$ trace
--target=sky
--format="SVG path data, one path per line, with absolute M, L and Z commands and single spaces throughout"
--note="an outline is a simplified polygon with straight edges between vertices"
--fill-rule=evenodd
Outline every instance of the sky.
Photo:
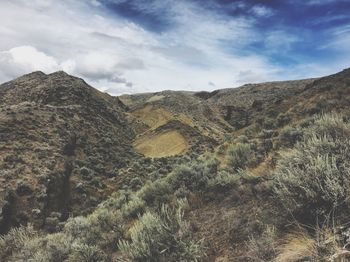
M 350 0 L 158 0 L 0 0 L 0 82 L 4 82 L 30 72 L 39 70 L 48 73 L 63 70 L 70 74 L 84 78 L 88 83 L 102 91 L 115 95 L 130 93 L 154 92 L 164 90 L 212 90 L 239 86 L 248 83 L 318 77 L 334 73 L 350 67 Z

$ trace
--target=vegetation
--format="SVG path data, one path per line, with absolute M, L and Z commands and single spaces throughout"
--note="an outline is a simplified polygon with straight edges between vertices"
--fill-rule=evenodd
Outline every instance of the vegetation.
M 131 241 L 120 240 L 119 244 L 119 248 L 124 252 L 134 261 L 197 261 L 202 255 L 203 251 L 200 244 L 193 241 L 191 236 L 191 232 L 189 229 L 189 225 L 183 218 L 184 215 L 181 207 L 177 210 L 173 210 L 164 204 L 158 214 L 153 212 L 146 212 L 130 230 Z
M 349 161 L 350 157 L 350 125 L 337 115 L 324 115 L 315 119 L 314 125 L 305 130 L 305 140 L 297 144 L 292 151 L 284 153 L 278 163 L 277 170 L 273 177 L 274 181 L 274 187 L 277 197 L 287 209 L 293 213 L 299 213 L 309 218 L 320 216 L 326 216 L 336 209 L 343 213 L 349 205 L 348 198 L 350 191 L 350 165 Z
M 0 190 L 0 261 L 93 262 L 126 261 L 221 261 L 227 259 L 234 261 L 350 261 L 349 197 L 350 193 L 350 129 L 348 101 L 350 70 L 340 77 L 286 83 L 270 83 L 229 90 L 217 91 L 203 95 L 179 92 L 167 92 L 155 95 L 147 94 L 129 97 L 128 108 L 115 98 L 90 89 L 76 79 L 64 79 L 60 85 L 47 87 L 57 91 L 51 93 L 30 81 L 25 82 L 31 87 L 22 100 L 16 96 L 24 92 L 19 89 L 23 82 L 0 90 L 0 147 L 4 149 L 0 158 L 0 181 L 7 191 Z M 42 101 L 37 97 L 57 97 L 62 87 L 67 95 L 56 103 Z M 336 113 L 323 113 L 314 117 L 313 113 L 326 112 L 333 108 Z M 334 93 L 331 81 L 339 80 Z M 69 87 L 71 81 L 80 85 L 75 89 Z M 262 100 L 251 99 L 261 95 Z M 4 97 L 12 98 L 5 102 Z
M 234 171 L 238 171 L 238 170 L 254 164 L 255 159 L 254 158 L 254 152 L 251 148 L 251 145 L 246 143 L 237 143 L 229 148 L 228 153 L 228 167 Z

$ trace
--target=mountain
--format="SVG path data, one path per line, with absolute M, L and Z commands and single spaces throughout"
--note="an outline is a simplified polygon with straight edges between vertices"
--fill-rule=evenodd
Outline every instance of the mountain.
M 349 123 L 350 79 L 350 68 L 336 74 L 320 78 L 245 85 L 241 87 L 202 92 L 167 91 L 114 97 L 96 90 L 81 79 L 62 72 L 47 74 L 35 72 L 0 85 L 0 235 L 0 261 L 81 261 L 319 261 L 330 257 L 345 256 L 334 251 L 350 242 L 345 236 L 350 229 L 343 225 L 350 210 L 347 203 L 349 165 L 350 131 Z M 333 214 L 334 228 L 323 226 L 321 230 L 315 219 L 326 224 L 329 212 Z M 328 230 L 336 232 L 330 248 Z

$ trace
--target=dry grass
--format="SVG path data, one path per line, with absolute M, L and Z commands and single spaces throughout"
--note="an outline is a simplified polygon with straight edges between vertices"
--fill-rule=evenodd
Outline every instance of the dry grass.
M 152 105 L 146 105 L 145 107 L 135 110 L 131 112 L 131 115 L 144 123 L 152 130 L 153 130 L 165 124 L 171 120 L 178 120 L 185 124 L 186 124 L 193 127 L 194 126 L 193 122 L 191 118 L 184 114 L 177 114 L 175 115 L 169 111 L 164 108 L 160 107 L 156 107 Z
M 278 248 L 279 254 L 275 260 L 277 262 L 286 262 L 307 261 L 313 261 L 313 258 L 317 257 L 317 246 L 316 241 L 309 236 L 306 232 L 301 231 L 301 232 L 292 233 L 286 236 L 284 243 Z
M 188 144 L 185 138 L 177 131 L 173 130 L 174 131 L 169 131 L 162 133 L 148 136 L 144 136 L 137 139 L 133 144 L 136 151 L 146 156 L 151 157 L 163 157 L 177 155 L 182 154 L 186 152 L 188 148 Z
M 253 176 L 266 176 L 270 170 L 271 166 L 270 168 L 269 164 L 265 161 L 263 162 L 256 167 L 249 169 L 249 174 L 251 174 Z
M 162 108 L 155 107 L 150 105 L 148 105 L 143 108 L 139 109 L 136 110 L 131 113 L 134 117 L 140 120 L 146 124 L 152 130 L 153 130 L 165 124 L 170 120 L 174 118 L 171 112 L 168 111 Z
M 155 95 L 153 96 L 146 101 L 147 102 L 149 103 L 158 101 L 163 99 L 166 97 L 163 95 Z

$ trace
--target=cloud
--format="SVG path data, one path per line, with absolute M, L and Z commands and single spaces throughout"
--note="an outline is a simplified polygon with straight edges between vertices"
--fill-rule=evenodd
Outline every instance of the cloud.
M 209 80 L 208 85 L 212 87 L 216 87 L 215 82 L 214 84 L 211 80 L 210 82 Z
M 29 73 L 33 71 L 42 71 L 48 73 L 56 71 L 60 68 L 57 62 L 53 57 L 49 56 L 43 52 L 38 51 L 37 49 L 31 46 L 19 46 L 21 47 L 16 47 L 9 50 L 0 52 L 0 70 L 2 73 L 3 77 L 9 78 L 13 78 L 21 74 Z
M 264 41 L 265 46 L 269 52 L 273 53 L 275 52 L 282 53 L 289 52 L 295 43 L 302 41 L 299 36 L 286 32 L 282 30 L 277 30 L 269 32 L 265 35 L 263 42 Z
M 78 62 L 74 61 L 74 66 L 71 67 L 71 72 L 76 73 L 83 76 L 96 81 L 104 80 L 108 80 L 112 82 L 120 83 L 124 83 L 127 81 L 119 81 L 122 79 L 121 76 L 125 70 L 136 70 L 145 68 L 141 60 L 135 58 L 125 59 L 119 57 L 113 54 L 106 53 L 99 51 L 92 51 L 92 52 L 79 56 L 76 58 Z
M 262 5 L 256 5 L 252 7 L 251 12 L 257 16 L 260 17 L 269 17 L 273 15 L 274 15 L 274 11 L 272 9 Z
M 337 1 L 342 2 L 342 0 L 305 0 L 307 1 L 302 1 L 307 5 L 322 5 L 329 4 L 333 3 Z
M 154 51 L 170 59 L 175 60 L 179 60 L 184 63 L 193 64 L 191 65 L 199 64 L 203 64 L 203 63 L 207 58 L 205 53 L 195 47 L 193 47 L 181 44 L 176 44 L 178 45 L 172 45 L 161 47 L 157 46 L 153 48 Z
M 98 7 L 103 5 L 97 0 L 91 0 L 90 2 L 92 5 Z
M 49 72 L 62 69 L 87 80 L 91 85 L 114 94 L 156 91 L 167 89 L 186 90 L 209 90 L 236 86 L 244 83 L 271 80 L 279 80 L 296 77 L 307 77 L 323 72 L 322 68 L 327 66 L 327 61 L 316 56 L 312 57 L 313 51 L 322 50 L 323 54 L 330 51 L 340 53 L 340 48 L 346 46 L 350 41 L 346 35 L 348 27 L 338 27 L 337 31 L 323 32 L 332 36 L 327 42 L 307 28 L 298 27 L 294 24 L 287 24 L 289 15 L 294 10 L 279 10 L 277 5 L 269 4 L 275 1 L 236 1 L 224 4 L 228 1 L 166 0 L 90 0 L 86 1 L 66 0 L 34 0 L 29 2 L 24 0 L 2 0 L 0 4 L 0 16 L 2 20 L 0 26 L 0 82 L 34 70 Z M 293 67 L 286 66 L 278 60 L 294 59 Z M 310 37 L 312 45 L 308 41 L 309 34 L 316 37 Z M 310 62 L 311 57 L 318 61 Z M 347 63 L 341 60 L 342 67 Z M 282 11 L 284 17 L 279 16 Z M 293 23 L 299 22 L 294 19 Z
M 264 59 L 258 56 L 248 58 L 230 54 L 223 49 L 224 41 L 231 42 L 238 46 L 242 45 L 255 34 L 251 30 L 251 21 L 242 18 L 230 19 L 223 17 L 194 3 L 185 1 L 171 2 L 169 11 L 176 26 L 163 34 L 151 32 L 139 25 L 109 13 L 109 10 L 95 2 L 88 1 L 84 3 L 71 0 L 49 1 L 43 4 L 39 0 L 33 5 L 24 5 L 23 0 L 5 1 L 0 10 L 0 16 L 4 18 L 0 28 L 2 39 L 0 43 L 0 50 L 9 50 L 24 43 L 50 58 L 47 62 L 48 68 L 43 68 L 42 63 L 36 64 L 37 59 L 31 60 L 36 69 L 42 69 L 46 71 L 57 68 L 86 79 L 93 85 L 102 90 L 113 90 L 113 93 L 155 91 L 166 89 L 191 89 L 198 90 L 211 88 L 207 83 L 212 80 L 218 87 L 225 87 L 235 85 L 237 81 L 232 73 L 236 68 L 246 67 L 258 70 L 269 70 L 270 66 L 264 63 Z M 135 1 L 133 5 L 138 5 L 138 9 L 144 12 L 154 14 L 165 8 L 165 1 L 155 1 L 147 5 L 142 1 Z M 2 75 L 0 81 L 8 80 L 9 77 L 14 77 L 34 68 L 29 66 L 24 70 L 16 64 L 6 78 Z M 2 66 L 11 63 L 6 59 Z
M 250 83 L 257 83 L 265 81 L 267 81 L 266 77 L 262 74 L 257 72 L 253 72 L 252 70 L 246 70 L 244 71 L 240 71 L 238 74 L 238 78 L 237 82 L 241 84 Z

